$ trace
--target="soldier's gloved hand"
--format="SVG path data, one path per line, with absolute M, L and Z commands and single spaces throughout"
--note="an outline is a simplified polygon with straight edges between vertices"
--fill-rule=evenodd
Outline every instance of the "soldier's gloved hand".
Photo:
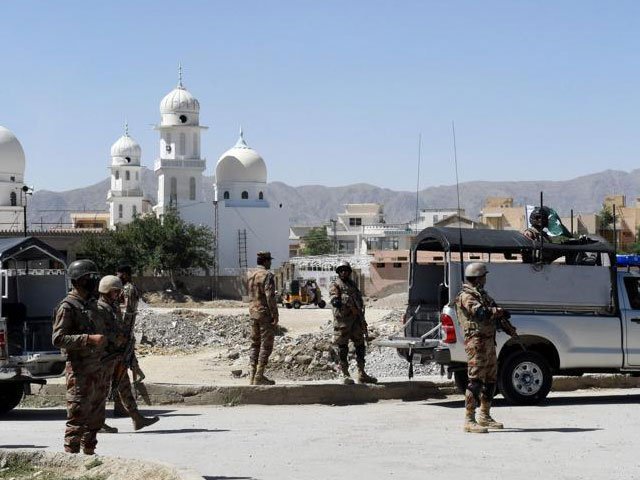
M 337 297 L 336 297 L 331 300 L 331 303 L 334 308 L 340 309 L 342 306 L 342 302 L 341 298 Z

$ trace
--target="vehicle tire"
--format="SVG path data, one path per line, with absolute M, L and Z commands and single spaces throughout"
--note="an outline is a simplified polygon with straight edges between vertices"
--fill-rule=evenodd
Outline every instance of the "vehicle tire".
M 292 304 L 290 303 L 286 303 L 284 304 L 287 309 L 291 309 L 292 308 Z
M 0 415 L 6 414 L 17 406 L 22 399 L 24 391 L 24 386 L 22 383 L 10 382 L 0 384 Z
M 466 370 L 459 370 L 454 372 L 453 377 L 454 375 L 454 381 L 456 388 L 459 393 L 464 394 L 466 390 L 468 383 L 468 376 Z
M 294 301 L 292 305 L 294 309 L 300 309 L 301 305 L 302 304 L 298 301 Z
M 498 376 L 499 389 L 505 399 L 513 404 L 524 405 L 534 405 L 539 403 L 547 397 L 552 385 L 552 374 L 547 361 L 539 353 L 526 351 L 528 352 L 515 352 L 505 360 L 499 369 Z
M 324 300 L 320 300 L 317 305 L 319 308 L 324 309 L 326 306 L 326 302 Z

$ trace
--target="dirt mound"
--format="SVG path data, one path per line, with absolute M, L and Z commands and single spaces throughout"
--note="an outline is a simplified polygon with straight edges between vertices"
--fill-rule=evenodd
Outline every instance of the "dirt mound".
M 395 293 L 382 298 L 369 298 L 367 302 L 367 308 L 394 309 L 405 309 L 408 303 L 408 292 L 402 292 L 400 293 Z

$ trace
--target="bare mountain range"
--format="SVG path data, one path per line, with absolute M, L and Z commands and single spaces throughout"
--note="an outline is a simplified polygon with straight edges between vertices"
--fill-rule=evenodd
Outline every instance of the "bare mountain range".
M 471 219 L 477 217 L 487 196 L 513 197 L 515 204 L 538 203 L 540 191 L 544 192 L 545 204 L 552 206 L 562 215 L 567 215 L 572 208 L 577 213 L 592 213 L 600 210 L 604 196 L 611 194 L 624 194 L 632 203 L 640 193 L 640 169 L 629 172 L 609 170 L 564 181 L 521 181 L 499 182 L 477 181 L 460 184 L 461 205 Z M 271 201 L 288 205 L 291 213 L 290 220 L 292 225 L 315 225 L 327 222 L 343 211 L 345 203 L 383 203 L 387 223 L 403 223 L 415 218 L 416 192 L 396 191 L 367 184 L 357 184 L 340 187 L 328 187 L 316 185 L 293 187 L 280 182 L 272 182 L 267 185 L 266 195 Z M 44 229 L 70 225 L 70 212 L 87 211 L 106 211 L 106 198 L 109 187 L 109 178 L 90 186 L 62 192 L 36 191 L 30 201 L 28 208 L 29 222 L 35 230 L 40 226 Z M 455 208 L 457 202 L 455 185 L 431 187 L 420 191 L 419 200 L 420 208 Z M 156 202 L 157 183 L 153 172 L 145 168 L 142 173 L 143 187 L 152 203 Z M 205 177 L 205 183 L 210 186 L 205 191 L 206 200 L 211 201 L 213 196 L 212 177 Z

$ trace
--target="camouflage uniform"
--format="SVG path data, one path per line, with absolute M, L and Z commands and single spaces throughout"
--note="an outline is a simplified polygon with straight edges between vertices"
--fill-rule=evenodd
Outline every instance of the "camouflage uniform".
M 465 394 L 465 407 L 468 419 L 472 418 L 475 424 L 475 411 L 477 406 L 481 406 L 482 414 L 489 418 L 489 412 L 496 386 L 497 374 L 497 363 L 495 338 L 498 325 L 507 333 L 511 335 L 515 334 L 515 328 L 504 315 L 495 302 L 486 292 L 483 288 L 478 288 L 468 283 L 464 283 L 455 301 L 457 316 L 464 330 L 465 349 L 468 361 L 468 384 Z M 494 421 L 494 426 L 499 424 Z
M 98 311 L 103 323 L 107 326 L 107 337 L 108 341 L 107 348 L 107 352 L 115 354 L 105 367 L 111 370 L 110 381 L 111 389 L 115 388 L 117 392 L 112 392 L 113 397 L 119 399 L 121 404 L 129 416 L 134 415 L 138 409 L 137 403 L 132 393 L 132 390 L 127 371 L 122 354 L 129 340 L 130 328 L 124 321 L 120 312 L 119 304 L 113 305 L 100 298 L 97 303 Z
M 255 371 L 259 373 L 259 377 L 263 378 L 263 373 L 273 349 L 275 330 L 279 317 L 275 294 L 275 282 L 273 274 L 262 265 L 258 265 L 256 269 L 248 275 L 248 288 L 251 300 L 249 309 L 250 317 L 252 321 L 250 363 L 253 377 Z
M 363 296 L 354 282 L 350 279 L 345 280 L 338 278 L 330 284 L 329 293 L 333 314 L 333 343 L 337 350 L 340 367 L 346 384 L 354 383 L 350 378 L 348 367 L 348 347 L 349 341 L 353 342 L 359 375 L 358 379 L 362 383 L 373 383 L 377 382 L 376 378 L 368 376 L 365 372 L 365 358 L 366 352 L 365 339 L 367 335 L 367 325 L 365 319 Z
M 53 345 L 63 350 L 67 356 L 65 372 L 67 389 L 66 399 L 67 407 L 67 420 L 64 440 L 65 452 L 78 453 L 81 447 L 85 453 L 93 453 L 97 443 L 97 433 L 104 423 L 106 402 L 110 379 L 111 369 L 105 366 L 101 360 L 105 353 L 104 347 L 88 346 L 88 335 L 106 334 L 106 328 L 97 312 L 96 301 L 91 298 L 85 301 L 74 288 L 59 305 L 56 310 L 52 336 Z

